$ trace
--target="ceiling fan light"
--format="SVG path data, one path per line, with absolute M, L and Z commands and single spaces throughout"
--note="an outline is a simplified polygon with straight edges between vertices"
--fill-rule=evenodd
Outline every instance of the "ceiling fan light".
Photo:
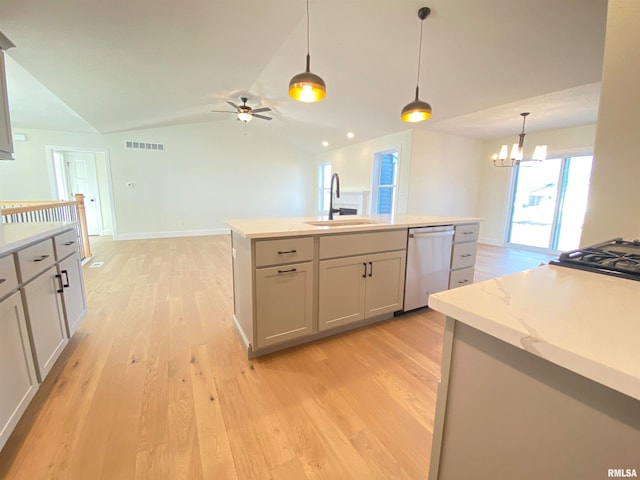
M 322 78 L 308 71 L 295 75 L 292 79 L 290 80 L 288 92 L 289 96 L 295 100 L 307 103 L 317 102 L 326 97 L 326 86 Z
M 405 106 L 402 110 L 401 115 L 401 119 L 406 122 L 410 122 L 413 123 L 423 121 L 431 117 L 432 115 L 432 110 L 431 105 L 426 102 L 416 99 Z
M 243 121 L 241 122 L 247 123 L 251 121 L 253 117 L 250 113 L 244 112 L 239 112 L 237 115 L 238 120 Z

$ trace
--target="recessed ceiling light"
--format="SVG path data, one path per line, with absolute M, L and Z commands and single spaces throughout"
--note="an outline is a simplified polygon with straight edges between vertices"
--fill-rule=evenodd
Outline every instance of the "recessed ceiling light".
M 354 134 L 353 132 L 349 132 L 346 134 L 349 139 L 350 139 L 354 138 Z
M 329 142 L 325 140 L 326 141 L 322 141 L 322 146 L 327 147 L 329 144 Z

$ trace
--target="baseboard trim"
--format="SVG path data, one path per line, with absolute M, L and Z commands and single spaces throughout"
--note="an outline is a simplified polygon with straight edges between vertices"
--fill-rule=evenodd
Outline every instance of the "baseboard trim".
M 120 234 L 113 240 L 135 240 L 154 239 L 165 238 L 188 237 L 220 235 L 227 235 L 230 233 L 230 229 L 226 228 L 221 229 L 205 230 L 183 231 L 161 232 L 138 233 L 124 234 Z

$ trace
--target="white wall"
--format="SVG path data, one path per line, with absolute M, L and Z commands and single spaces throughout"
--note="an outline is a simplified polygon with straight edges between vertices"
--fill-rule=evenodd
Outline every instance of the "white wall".
M 489 158 L 495 153 L 499 152 L 500 146 L 504 144 L 510 145 L 517 142 L 519 130 L 515 127 L 513 136 L 485 141 L 482 148 L 482 156 L 479 163 L 481 167 L 477 215 L 483 218 L 479 241 L 484 243 L 501 246 L 505 244 L 508 221 L 508 213 L 512 178 L 514 173 L 514 168 L 495 168 Z M 536 145 L 547 144 L 549 149 L 547 156 L 589 154 L 593 153 L 593 148 L 596 126 L 591 124 L 582 126 L 536 132 L 526 134 L 524 146 L 525 154 L 531 154 Z
M 121 239 L 216 233 L 225 231 L 224 219 L 312 215 L 315 167 L 311 155 L 272 139 L 258 127 L 249 124 L 245 128 L 237 122 L 220 121 L 105 135 L 98 135 L 19 129 L 28 134 L 28 142 L 16 142 L 15 162 L 2 162 L 0 166 L 1 184 L 0 197 L 4 200 L 53 199 L 52 183 L 53 173 L 45 154 L 45 146 L 103 148 L 109 151 L 117 236 Z M 124 149 L 125 140 L 165 143 L 166 152 Z M 126 188 L 126 182 L 133 182 L 134 188 Z
M 415 129 L 413 133 L 412 153 L 409 184 L 407 209 L 408 213 L 462 216 L 477 216 L 478 186 L 481 168 L 479 160 L 482 152 L 482 142 L 474 139 Z
M 411 146 L 412 130 L 386 135 L 369 141 L 361 142 L 339 149 L 324 152 L 316 156 L 316 166 L 323 163 L 332 163 L 332 172 L 338 172 L 342 191 L 371 191 L 373 178 L 374 154 L 396 148 L 399 152 L 398 159 L 398 176 L 397 209 L 398 213 L 406 213 L 408 193 L 408 185 L 411 156 Z M 370 204 L 366 211 L 361 213 L 370 214 Z
M 640 87 L 640 28 L 640 6 L 638 0 L 609 0 L 600 104 L 595 143 L 595 153 L 590 194 L 581 243 L 584 246 L 619 237 L 629 240 L 640 238 L 640 216 L 638 212 L 640 184 L 640 160 L 638 151 L 640 124 Z

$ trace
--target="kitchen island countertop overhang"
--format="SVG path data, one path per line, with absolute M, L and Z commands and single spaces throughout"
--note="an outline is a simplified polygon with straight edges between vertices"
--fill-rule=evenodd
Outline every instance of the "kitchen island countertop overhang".
M 226 220 L 225 224 L 230 227 L 232 231 L 247 239 L 274 238 L 315 235 L 324 235 L 370 231 L 380 231 L 384 230 L 442 225 L 451 225 L 475 223 L 482 222 L 482 218 L 408 214 L 399 214 L 395 215 L 378 215 L 338 216 L 330 222 L 326 217 L 299 217 L 234 219 Z
M 640 282 L 550 265 L 435 294 L 430 297 L 429 306 L 435 310 L 501 340 L 636 399 L 640 400 Z

